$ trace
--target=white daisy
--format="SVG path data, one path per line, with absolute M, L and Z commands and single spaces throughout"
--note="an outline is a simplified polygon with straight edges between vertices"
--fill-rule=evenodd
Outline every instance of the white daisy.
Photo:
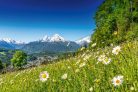
M 10 84 L 13 84 L 15 82 L 12 80 L 11 79 Z
M 90 46 L 94 47 L 98 44 L 95 43 Z
M 40 73 L 39 77 L 42 82 L 48 81 L 47 80 L 49 77 L 49 75 L 47 71 L 44 71 Z
M 0 85 L 4 84 L 4 82 L 0 82 Z
M 19 72 L 17 75 L 14 76 L 17 77 L 21 74 Z
M 113 46 L 113 43 L 111 43 L 110 46 Z
M 103 62 L 105 65 L 109 64 L 111 62 L 111 58 L 108 58 L 106 57 Z
M 87 64 L 84 62 L 79 65 L 80 68 L 85 66 Z
M 119 33 L 116 31 L 112 34 L 117 35 Z
M 3 81 L 2 77 L 1 79 L 0 77 L 0 82 Z
M 68 70 L 69 69 L 72 67 L 68 66 Z
M 82 47 L 81 50 L 82 51 L 86 48 L 84 47 Z
M 88 55 L 86 56 L 85 56 L 83 60 L 85 61 L 89 59 L 89 58 L 92 56 Z
M 90 89 L 89 87 L 89 91 L 92 92 L 93 90 L 92 86 Z
M 81 62 L 79 61 L 81 60 L 77 61 L 75 65 L 77 65 Z
M 83 58 L 86 54 L 85 53 L 81 55 L 83 56 L 80 56 Z
M 113 48 L 112 53 L 116 55 L 121 51 L 121 47 L 119 46 L 117 46 Z
M 132 91 L 135 90 L 134 87 L 130 87 L 131 92 Z
M 79 69 L 77 69 L 76 68 L 75 73 L 78 73 L 79 71 Z
M 105 60 L 106 56 L 104 54 L 102 56 L 101 54 L 98 58 L 98 61 L 101 62 Z
M 61 79 L 65 80 L 66 78 L 67 80 L 67 74 L 65 74 L 61 76 Z
M 123 82 L 123 76 L 117 76 L 113 78 L 112 81 L 112 82 L 114 86 L 118 86 L 122 84 Z

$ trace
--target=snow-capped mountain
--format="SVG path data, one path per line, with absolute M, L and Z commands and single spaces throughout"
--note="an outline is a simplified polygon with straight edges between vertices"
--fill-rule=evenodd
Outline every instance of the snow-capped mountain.
M 43 37 L 40 41 L 43 42 L 60 42 L 60 41 L 64 42 L 65 40 L 63 37 L 58 34 L 56 34 L 51 37 L 47 36 L 47 35 Z
M 0 40 L 3 41 L 4 41 L 8 43 L 16 43 L 16 41 L 10 38 L 4 38 Z
M 76 42 L 71 41 L 67 41 L 61 36 L 57 34 L 54 35 L 50 37 L 48 36 L 47 35 L 42 38 L 42 39 L 38 41 L 34 41 L 27 44 L 21 49 L 26 52 L 31 54 L 33 53 L 48 52 L 57 52 L 55 53 L 60 52 L 75 51 L 79 48 L 80 48 L 80 44 L 79 46 Z
M 56 34 L 52 36 L 51 39 L 52 42 L 57 42 L 61 41 L 64 42 L 65 40 L 63 37 L 57 34 Z
M 88 46 L 88 45 L 91 41 L 91 36 L 86 36 L 88 37 L 81 38 L 81 39 L 76 41 L 76 43 L 80 45 L 81 46 Z
M 83 38 L 79 40 L 74 42 L 75 41 L 68 41 L 66 40 L 61 36 L 57 34 L 54 35 L 50 37 L 48 36 L 47 35 L 42 38 L 41 40 L 29 42 L 30 43 L 26 43 L 19 41 L 18 41 L 8 38 L 4 38 L 0 40 L 0 48 L 13 49 L 19 49 L 24 51 L 28 53 L 34 53 L 47 52 L 45 51 L 52 52 L 62 52 L 71 51 L 75 51 L 82 46 L 89 46 L 87 45 L 91 42 L 90 39 L 92 37 L 88 36 Z
M 16 41 L 10 38 L 4 38 L 0 40 L 0 41 L 4 41 L 11 44 L 26 44 L 24 42 L 20 41 Z
M 50 42 L 51 38 L 49 36 L 45 35 L 40 41 L 45 42 Z
M 13 49 L 20 49 L 23 45 L 24 47 L 25 43 L 21 41 L 16 41 L 10 38 L 2 38 L 4 39 L 0 39 L 0 48 Z

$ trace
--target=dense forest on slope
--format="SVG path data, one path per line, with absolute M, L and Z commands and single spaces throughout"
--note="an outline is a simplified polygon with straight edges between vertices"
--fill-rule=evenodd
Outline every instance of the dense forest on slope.
M 93 43 L 97 43 L 97 46 L 100 47 L 108 46 L 113 43 L 115 44 L 130 40 L 132 40 L 137 37 L 138 37 L 138 0 L 105 0 L 102 5 L 101 5 L 96 13 L 95 17 L 96 23 L 96 30 L 92 37 L 92 41 Z

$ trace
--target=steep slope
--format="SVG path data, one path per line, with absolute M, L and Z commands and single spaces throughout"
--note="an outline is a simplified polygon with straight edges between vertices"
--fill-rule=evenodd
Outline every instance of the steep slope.
M 125 43 L 119 46 L 121 46 L 121 52 L 120 52 L 116 55 L 113 54 L 112 51 L 116 46 L 110 47 L 105 48 L 107 49 L 95 49 L 95 52 L 94 52 L 87 50 L 87 52 L 80 53 L 78 56 L 67 59 L 61 60 L 59 62 L 47 65 L 43 65 L 41 66 L 28 69 L 5 74 L 0 76 L 0 86 L 1 92 L 92 92 L 90 91 L 97 92 L 130 92 L 132 91 L 137 92 L 138 90 L 138 81 L 137 74 L 138 66 L 137 68 L 138 56 L 137 57 L 138 49 L 138 41 L 135 41 L 131 42 Z M 43 71 L 47 71 L 49 75 L 50 76 L 44 76 L 45 79 L 45 77 L 49 77 L 46 82 L 45 80 L 43 83 L 41 78 L 43 77 L 39 78 L 40 74 L 42 74 Z M 112 60 L 110 62 L 106 62 L 98 61 L 99 60 L 101 55 L 106 55 L 108 61 L 108 57 Z M 120 84 L 115 86 L 115 82 L 112 80 L 119 77 L 120 75 L 119 80 L 121 81 Z M 120 79 L 121 76 L 121 80 Z
M 25 45 L 22 49 L 24 51 L 30 54 L 44 52 L 49 52 L 58 53 L 70 51 L 74 51 L 73 52 L 77 50 L 80 46 L 76 43 L 72 41 L 67 41 L 61 36 L 57 34 L 56 34 L 51 37 L 47 36 L 47 35 L 42 38 L 41 40 L 37 41 L 31 42 Z
M 56 42 L 58 41 L 54 42 L 49 42 L 35 41 L 37 42 L 32 42 L 28 44 L 27 44 L 21 49 L 24 51 L 31 54 L 31 53 L 35 53 L 46 52 L 44 51 L 49 52 L 60 52 L 58 53 L 63 52 L 72 51 L 76 51 L 80 46 L 74 42 L 69 41 L 61 42 L 63 41 Z M 68 45 L 67 47 L 68 43 L 70 43 L 69 47 Z
M 2 40 L 0 40 L 0 48 L 11 49 L 15 49 L 14 46 L 13 46 L 10 44 Z

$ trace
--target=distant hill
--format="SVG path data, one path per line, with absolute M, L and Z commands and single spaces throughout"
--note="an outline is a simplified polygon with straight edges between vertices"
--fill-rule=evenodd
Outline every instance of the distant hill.
M 72 51 L 76 51 L 80 46 L 74 42 L 68 41 L 66 41 L 62 42 L 64 41 L 54 42 L 49 42 L 35 41 L 36 42 L 32 42 L 28 44 L 27 44 L 22 48 L 21 49 L 26 52 L 30 54 L 34 53 L 47 52 L 63 52 Z
M 0 48 L 11 49 L 15 49 L 14 46 L 13 46 L 10 44 L 4 41 L 0 41 Z

